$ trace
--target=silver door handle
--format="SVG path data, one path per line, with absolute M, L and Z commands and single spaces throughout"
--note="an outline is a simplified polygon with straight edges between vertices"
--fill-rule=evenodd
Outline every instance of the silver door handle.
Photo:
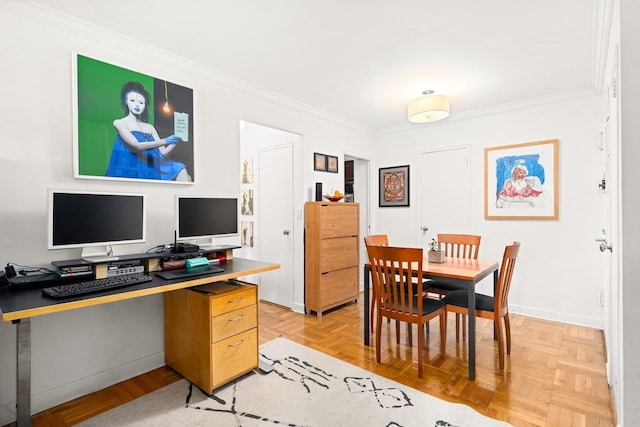
M 606 239 L 596 239 L 596 242 L 600 242 L 599 248 L 601 252 L 606 252 L 604 251 L 609 250 L 611 253 L 612 251 L 612 246 L 609 244 L 608 244 Z

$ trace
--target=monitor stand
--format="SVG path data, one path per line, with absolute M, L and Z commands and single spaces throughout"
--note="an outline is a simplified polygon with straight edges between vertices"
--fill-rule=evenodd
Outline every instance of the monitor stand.
M 210 240 L 205 240 L 202 242 L 197 242 L 198 245 L 201 250 L 209 251 L 222 250 L 222 246 L 214 244 L 212 239 Z
M 115 261 L 120 258 L 117 256 L 113 256 L 113 252 L 111 246 L 97 246 L 99 247 L 82 248 L 81 259 L 88 262 L 97 262 L 95 263 Z

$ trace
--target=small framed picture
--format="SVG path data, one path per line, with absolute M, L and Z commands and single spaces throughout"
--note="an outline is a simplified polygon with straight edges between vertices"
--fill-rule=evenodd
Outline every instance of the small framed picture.
M 319 171 L 327 171 L 327 158 L 326 154 L 314 153 L 314 170 Z
M 379 168 L 379 207 L 409 207 L 409 164 L 402 166 Z
M 327 171 L 330 172 L 334 173 L 338 173 L 338 157 L 336 156 L 327 156 Z

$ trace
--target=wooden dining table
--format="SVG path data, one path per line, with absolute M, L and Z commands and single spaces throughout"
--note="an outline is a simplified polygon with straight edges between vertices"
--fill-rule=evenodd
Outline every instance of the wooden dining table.
M 447 283 L 461 289 L 466 289 L 468 293 L 468 305 L 469 309 L 468 322 L 468 348 L 469 362 L 468 376 L 470 380 L 475 380 L 476 351 L 475 326 L 476 322 L 475 313 L 475 285 L 493 273 L 493 279 L 494 293 L 498 279 L 498 262 L 486 260 L 452 258 L 446 257 L 444 263 L 428 263 L 428 254 L 425 250 L 423 264 L 423 279 L 434 279 L 442 283 Z M 374 315 L 370 312 L 370 281 L 371 265 L 367 261 L 364 265 L 364 342 L 365 346 L 370 346 L 370 315 Z

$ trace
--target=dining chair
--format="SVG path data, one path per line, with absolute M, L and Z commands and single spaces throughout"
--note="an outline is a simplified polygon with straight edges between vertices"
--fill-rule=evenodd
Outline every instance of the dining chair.
M 369 235 L 364 237 L 365 247 L 367 248 L 370 246 L 389 246 L 388 236 L 385 234 L 379 234 L 377 235 Z M 375 289 L 372 289 L 372 294 L 370 308 L 370 328 L 373 329 L 374 315 L 375 310 L 377 302 L 377 297 L 375 294 Z
M 423 271 L 423 249 L 385 246 L 368 246 L 368 253 L 371 266 L 374 290 L 378 297 L 378 308 L 376 314 L 376 362 L 381 364 L 381 339 L 382 317 L 417 325 L 418 335 L 418 377 L 423 378 L 423 349 L 425 337 L 422 331 L 429 320 L 438 316 L 440 324 L 441 352 L 445 354 L 446 344 L 446 314 L 444 302 L 413 291 L 412 277 L 422 277 Z
M 498 343 L 499 365 L 500 370 L 504 369 L 505 349 L 504 336 L 506 336 L 506 353 L 510 355 L 511 349 L 511 342 L 510 325 L 508 307 L 508 297 L 513 273 L 520 246 L 520 242 L 515 242 L 511 245 L 506 246 L 500 268 L 498 280 L 495 291 L 494 296 L 490 296 L 476 293 L 475 298 L 475 316 L 481 318 L 492 319 L 494 323 L 494 329 Z M 442 300 L 446 304 L 446 313 L 451 312 L 468 315 L 468 295 L 467 290 L 455 290 L 446 295 Z M 502 327 L 504 321 L 504 334 Z
M 364 236 L 365 247 L 374 246 L 389 246 L 388 235 L 384 234 L 379 234 L 375 235 Z M 374 315 L 377 304 L 378 298 L 375 293 L 375 289 L 372 288 L 371 296 L 370 311 L 370 327 L 372 331 L 374 326 L 373 324 L 375 317 Z M 408 338 L 408 344 L 412 346 L 411 324 L 407 324 Z M 396 339 L 399 344 L 400 331 L 399 328 L 400 328 L 399 321 L 396 321 Z M 417 292 L 417 289 L 414 289 L 414 292 Z M 388 318 L 388 323 L 390 320 Z
M 437 235 L 437 240 L 439 249 L 445 252 L 445 256 L 449 258 L 454 258 L 477 259 L 481 240 L 481 236 L 468 234 L 448 234 L 442 233 Z M 446 295 L 451 292 L 460 288 L 450 284 L 435 280 L 424 281 L 424 289 L 429 293 L 437 295 L 438 299 L 442 299 Z M 456 339 L 460 338 L 459 337 L 460 316 L 456 315 Z M 466 334 L 463 321 L 463 339 Z

